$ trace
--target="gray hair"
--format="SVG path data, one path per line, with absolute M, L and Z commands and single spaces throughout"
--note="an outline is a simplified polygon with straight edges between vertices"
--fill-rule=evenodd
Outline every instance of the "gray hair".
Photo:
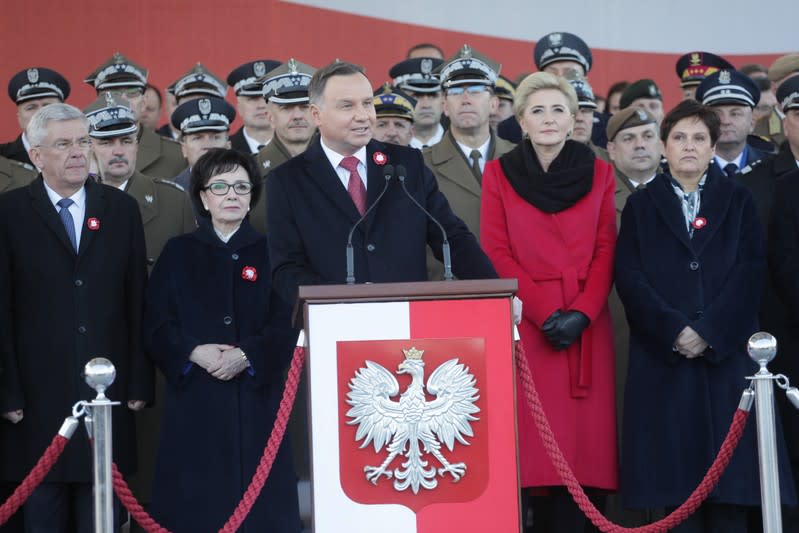
M 48 124 L 52 121 L 64 121 L 79 120 L 85 124 L 87 135 L 89 130 L 89 124 L 87 119 L 83 112 L 77 108 L 71 105 L 63 103 L 55 103 L 40 108 L 31 118 L 26 129 L 26 135 L 31 146 L 40 146 L 48 134 Z

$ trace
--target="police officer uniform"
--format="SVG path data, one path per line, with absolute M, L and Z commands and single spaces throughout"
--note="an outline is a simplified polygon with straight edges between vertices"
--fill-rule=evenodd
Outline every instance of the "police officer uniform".
M 778 105 L 772 112 L 770 116 L 760 119 L 756 124 L 753 132 L 757 136 L 768 138 L 777 146 L 781 146 L 785 138 L 783 131 L 782 124 L 783 116 Z M 790 74 L 799 72 L 799 53 L 792 53 L 779 57 L 770 67 L 768 73 L 768 77 L 771 82 L 775 84 Z
M 403 91 L 407 95 L 413 96 L 417 94 L 426 95 L 441 93 L 441 81 L 437 71 L 443 63 L 442 59 L 434 58 L 419 57 L 404 60 L 391 67 L 389 74 L 392 80 L 392 86 Z M 442 113 L 441 121 L 434 136 L 425 142 L 413 136 L 410 147 L 419 148 L 436 145 L 442 138 L 445 132 L 444 124 L 446 118 Z
M 179 104 L 171 116 L 171 124 L 184 135 L 206 131 L 221 132 L 228 132 L 236 114 L 234 108 L 222 98 L 214 97 L 202 97 Z M 190 183 L 191 168 L 187 168 L 170 180 L 184 189 L 188 190 Z
M 177 142 L 159 135 L 147 128 L 141 128 L 136 168 L 137 170 L 150 176 L 162 178 L 173 176 L 186 167 L 186 161 Z M 143 92 L 146 86 L 148 71 L 125 57 L 117 51 L 112 57 L 100 66 L 86 78 L 85 82 L 93 86 L 99 95 L 104 91 L 111 91 L 131 89 L 138 89 Z
M 424 162 L 433 172 L 437 179 L 440 190 L 448 200 L 454 213 L 464 221 L 471 232 L 479 239 L 480 227 L 481 181 L 482 177 L 473 170 L 473 164 L 458 145 L 450 128 L 438 144 L 423 149 Z M 439 72 L 444 90 L 462 85 L 487 85 L 493 90 L 500 67 L 501 66 L 465 45 L 458 53 L 440 67 Z M 495 159 L 512 149 L 514 145 L 500 138 L 489 128 L 488 148 L 485 157 L 486 161 Z M 443 279 L 443 270 L 441 264 L 428 253 L 428 272 L 431 279 Z
M 305 104 L 309 102 L 308 88 L 311 78 L 317 69 L 291 58 L 284 64 L 279 66 L 267 73 L 263 79 L 262 94 L 267 101 L 278 105 L 288 105 Z M 293 157 L 276 132 L 271 142 L 255 155 L 265 181 L 270 171 Z M 252 226 L 259 232 L 265 234 L 267 229 L 265 206 L 266 188 L 264 187 L 256 204 L 252 206 L 249 219 Z
M 18 106 L 29 101 L 42 98 L 57 98 L 63 103 L 70 94 L 70 83 L 59 73 L 50 69 L 41 67 L 34 67 L 20 71 L 11 78 L 8 85 L 8 93 L 11 100 Z M 13 141 L 0 145 L 0 156 L 20 162 L 26 165 L 31 170 L 35 170 L 28 154 L 29 143 L 25 132 L 23 132 Z
M 37 176 L 36 172 L 30 169 L 23 163 L 0 156 L 0 193 L 27 185 Z
M 263 96 L 263 80 L 266 74 L 279 67 L 281 62 L 270 59 L 263 59 L 242 64 L 235 69 L 227 76 L 227 83 L 234 91 L 237 96 Z M 266 145 L 259 147 L 257 141 L 253 140 L 248 141 L 243 126 L 230 137 L 231 147 L 245 155 L 255 154 Z
M 707 106 L 729 105 L 746 106 L 753 110 L 760 98 L 760 90 L 751 78 L 733 69 L 722 69 L 704 78 L 698 86 L 695 95 L 696 100 Z M 730 177 L 740 173 L 745 169 L 751 169 L 755 162 L 761 160 L 767 154 L 747 143 L 735 161 L 727 162 L 720 160 L 718 155 L 714 156 L 715 161 L 722 173 Z

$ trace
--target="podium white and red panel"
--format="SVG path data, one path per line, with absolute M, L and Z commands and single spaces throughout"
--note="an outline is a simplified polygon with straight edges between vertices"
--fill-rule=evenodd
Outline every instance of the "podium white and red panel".
M 519 531 L 519 503 L 510 299 L 502 298 L 308 304 L 305 316 L 309 350 L 308 360 L 311 433 L 313 522 L 315 533 L 360 533 L 457 532 Z M 388 455 L 385 448 L 376 453 L 372 444 L 363 448 L 355 438 L 357 426 L 347 424 L 349 381 L 368 359 L 394 373 L 403 359 L 402 350 L 413 347 L 425 351 L 425 380 L 443 361 L 457 357 L 474 375 L 479 392 L 477 420 L 470 423 L 475 436 L 468 438 L 468 446 L 456 442 L 452 451 L 442 444 L 441 451 L 450 462 L 465 462 L 468 468 L 464 477 L 455 483 L 449 474 L 439 477 L 436 489 L 396 491 L 392 479 L 380 478 L 375 486 L 365 478 L 364 466 L 380 465 Z M 410 376 L 396 375 L 402 393 L 410 384 Z M 441 466 L 432 455 L 424 455 L 432 466 Z M 392 463 L 392 469 L 405 459 L 399 455 Z

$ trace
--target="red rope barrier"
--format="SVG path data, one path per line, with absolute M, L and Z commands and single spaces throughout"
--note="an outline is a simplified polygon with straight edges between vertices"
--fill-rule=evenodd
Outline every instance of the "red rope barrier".
M 628 528 L 615 524 L 602 515 L 585 494 L 559 447 L 543 410 L 521 342 L 517 342 L 515 353 L 526 398 L 545 448 L 553 464 L 578 507 L 591 521 L 595 526 L 605 533 L 664 533 L 675 527 L 695 512 L 712 491 L 726 468 L 743 433 L 749 412 L 741 409 L 736 410 L 728 433 L 717 456 L 700 483 L 687 500 L 670 514 L 659 521 L 640 527 Z
M 274 425 L 258 466 L 252 478 L 251 482 L 233 513 L 224 526 L 220 529 L 220 533 L 232 533 L 237 531 L 249 513 L 269 475 L 281 442 L 284 436 L 288 421 L 295 399 L 305 356 L 305 349 L 298 345 L 294 351 L 286 383 Z M 147 533 L 170 533 L 170 531 L 162 527 L 146 512 L 133 495 L 117 468 L 116 464 L 112 464 L 112 469 L 114 490 L 124 506 Z
M 46 476 L 52 467 L 57 461 L 62 453 L 66 445 L 70 441 L 68 437 L 57 434 L 53 439 L 44 453 L 37 463 L 13 493 L 0 508 L 0 526 L 6 523 L 24 503 Z

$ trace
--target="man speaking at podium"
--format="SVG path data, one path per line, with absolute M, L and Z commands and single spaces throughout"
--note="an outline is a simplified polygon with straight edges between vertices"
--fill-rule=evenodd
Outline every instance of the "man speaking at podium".
M 452 250 L 451 262 L 455 276 L 462 279 L 497 278 L 496 271 L 464 223 L 453 212 L 418 150 L 372 140 L 372 131 L 376 121 L 371 84 L 359 66 L 344 62 L 336 62 L 317 70 L 309 84 L 311 113 L 320 133 L 305 152 L 276 168 L 267 179 L 266 189 L 269 250 L 274 278 L 273 286 L 288 303 L 296 302 L 299 285 L 342 284 L 347 280 L 348 270 L 345 252 L 352 228 L 353 267 L 354 283 L 427 281 L 426 245 L 430 245 L 437 259 L 442 260 L 443 234 L 436 221 L 443 227 Z M 415 204 L 411 197 L 428 211 L 431 217 Z

